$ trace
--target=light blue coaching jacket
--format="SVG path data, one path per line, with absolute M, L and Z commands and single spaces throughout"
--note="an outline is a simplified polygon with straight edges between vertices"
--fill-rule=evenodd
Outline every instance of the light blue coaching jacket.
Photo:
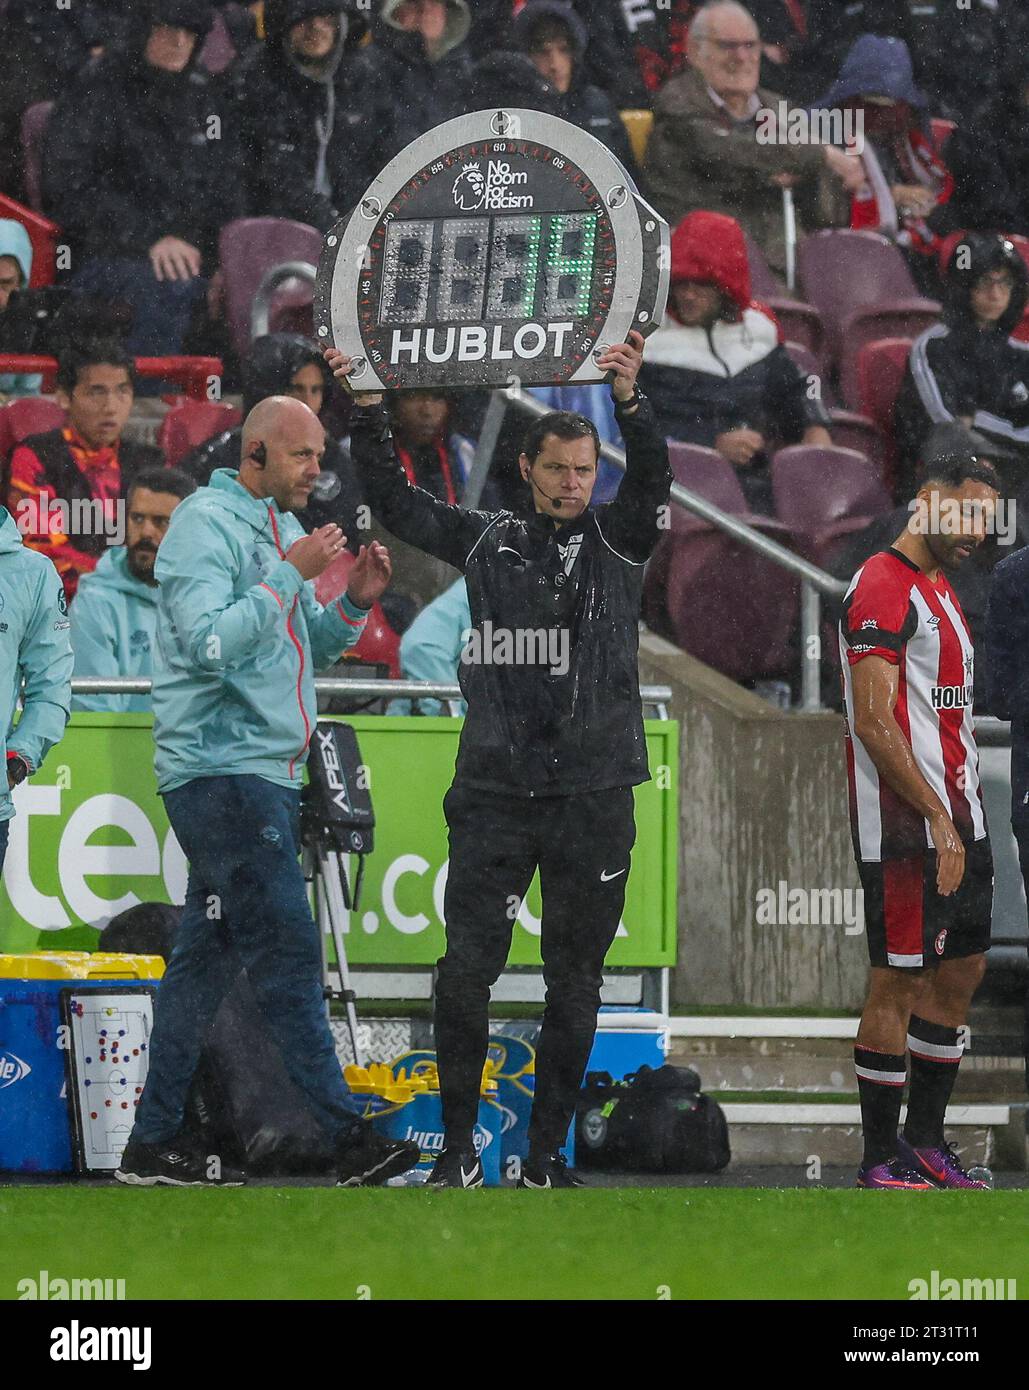
M 211 480 L 176 506 L 155 560 L 155 575 L 160 587 L 152 695 L 157 783 L 162 794 L 194 779 L 222 775 L 255 775 L 281 786 L 298 788 L 316 718 L 315 671 L 332 663 L 362 635 L 367 613 L 344 597 L 324 610 L 314 597 L 314 582 L 305 582 L 284 553 L 305 532 L 299 521 L 269 498 L 256 499 L 238 481 L 238 470 L 216 469 Z
M 21 753 L 34 772 L 39 768 L 49 749 L 62 738 L 70 709 L 70 683 L 73 661 L 69 638 L 68 606 L 62 581 L 51 559 L 25 547 L 14 519 L 5 507 L 0 506 L 0 690 L 3 742 L 0 761 L 0 823 L 15 815 L 13 801 L 7 786 L 6 757 L 8 749 Z M 22 697 L 22 713 L 16 729 L 11 730 L 20 692 Z

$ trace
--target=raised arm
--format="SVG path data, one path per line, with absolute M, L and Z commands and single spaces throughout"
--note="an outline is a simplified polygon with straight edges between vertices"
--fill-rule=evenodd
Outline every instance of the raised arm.
M 597 363 L 613 374 L 612 391 L 615 401 L 615 415 L 626 446 L 626 472 L 615 499 L 597 512 L 597 520 L 602 536 L 611 549 L 632 563 L 641 564 L 646 561 L 660 537 L 672 480 L 666 441 L 658 425 L 651 403 L 637 390 L 636 381 L 643 357 L 644 339 L 633 329 L 627 343 L 614 345 Z
M 428 492 L 410 484 L 396 456 L 388 421 L 381 405 L 381 394 L 355 393 L 357 408 L 351 421 L 351 452 L 366 498 L 375 516 L 397 537 L 463 571 L 469 554 L 496 514 L 447 505 Z M 336 378 L 349 390 L 347 382 L 352 361 L 334 349 L 326 349 L 325 357 Z

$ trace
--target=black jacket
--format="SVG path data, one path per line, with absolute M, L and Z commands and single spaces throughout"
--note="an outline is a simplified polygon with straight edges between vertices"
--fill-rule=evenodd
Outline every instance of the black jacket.
M 998 236 L 972 232 L 956 248 L 946 274 L 944 322 L 925 331 L 913 344 L 894 415 L 895 436 L 901 460 L 897 497 L 903 501 L 913 494 L 915 468 L 927 436 L 933 426 L 970 415 L 975 431 L 998 442 L 1008 453 L 1029 455 L 1029 345 L 1009 336 L 1020 321 L 1029 297 L 1029 273 L 1015 248 Z M 970 302 L 972 286 L 981 275 L 995 269 L 1007 269 L 1014 281 L 1009 307 L 993 328 L 981 331 L 976 325 Z M 958 252 L 967 251 L 967 262 L 958 269 Z
M 809 425 L 830 426 L 830 418 L 819 396 L 810 394 L 808 380 L 777 339 L 777 329 L 769 317 L 760 309 L 748 308 L 740 323 L 717 322 L 711 329 L 682 327 L 669 317 L 651 340 L 641 378 L 667 438 L 714 449 L 717 435 L 742 426 L 760 431 L 769 439 L 770 448 L 798 443 Z
M 529 0 L 512 24 L 513 36 L 520 47 L 530 58 L 538 31 L 543 25 L 555 25 L 563 28 L 575 58 L 570 89 L 563 95 L 547 83 L 548 103 L 540 107 L 582 128 L 599 140 L 618 157 L 638 184 L 639 174 L 625 126 L 611 97 L 600 87 L 592 83 L 587 76 L 585 61 L 589 40 L 587 25 L 568 0 Z M 518 104 L 535 107 L 536 102 L 527 100 Z
M 235 70 L 231 88 L 241 119 L 240 137 L 247 171 L 247 207 L 251 215 L 285 217 L 326 230 L 356 203 L 374 177 L 396 151 L 392 137 L 396 94 L 390 92 L 377 50 L 357 47 L 368 25 L 358 12 L 344 9 L 343 0 L 269 0 L 265 7 L 266 42 Z M 336 11 L 347 19 L 346 38 L 342 38 L 323 81 L 304 73 L 288 50 L 289 29 L 308 14 Z
M 399 150 L 429 129 L 476 108 L 472 102 L 474 69 L 473 56 L 465 36 L 471 24 L 466 0 L 448 0 L 448 34 L 455 40 L 435 62 L 429 59 L 423 38 L 419 33 L 401 31 L 391 24 L 388 17 L 401 0 L 385 0 L 375 27 L 374 54 L 380 63 L 379 80 L 392 103 L 391 142 L 394 149 Z
M 472 511 L 446 505 L 408 483 L 394 453 L 386 418 L 379 408 L 358 409 L 353 420 L 352 453 L 374 515 L 395 534 L 464 572 L 479 657 L 503 653 L 493 642 L 537 632 L 565 633 L 567 670 L 557 646 L 534 664 L 481 659 L 461 661 L 460 682 L 468 707 L 457 760 L 455 784 L 526 796 L 569 795 L 649 781 L 638 676 L 638 630 L 644 566 L 656 543 L 671 481 L 666 445 L 645 399 L 632 416 L 619 407 L 616 415 L 627 449 L 627 472 L 615 500 L 558 526 L 538 512 Z
M 162 236 L 175 235 L 200 249 L 209 266 L 215 254 L 219 227 L 243 214 L 241 164 L 234 126 L 219 83 L 194 63 L 179 75 L 156 70 L 143 61 L 141 44 L 146 43 L 135 32 L 123 51 L 113 51 L 67 89 L 48 120 L 43 155 L 45 206 L 82 256 L 143 256 Z

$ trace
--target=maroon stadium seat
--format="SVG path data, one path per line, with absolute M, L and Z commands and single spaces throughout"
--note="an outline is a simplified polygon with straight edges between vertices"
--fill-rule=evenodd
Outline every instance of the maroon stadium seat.
M 861 349 L 868 343 L 894 338 L 915 339 L 928 328 L 939 322 L 943 307 L 934 300 L 915 298 L 888 305 L 875 306 L 857 310 L 849 316 L 843 328 L 840 368 L 840 387 L 844 402 L 852 409 L 861 410 L 861 395 L 857 364 Z
M 789 340 L 783 344 L 787 353 L 805 376 L 818 378 L 821 398 L 827 409 L 835 405 L 836 395 L 824 371 L 822 361 L 807 345 Z
M 167 465 L 174 467 L 194 448 L 226 430 L 232 429 L 241 422 L 242 416 L 238 409 L 219 402 L 187 400 L 171 407 L 164 417 L 157 435 L 157 442 L 164 454 Z
M 877 516 L 890 510 L 891 502 L 876 465 L 863 454 L 844 448 L 826 448 L 800 445 L 779 450 L 771 462 L 772 484 L 776 514 L 798 539 L 809 558 L 824 567 L 835 544 L 854 531 L 863 530 Z
M 46 432 L 64 424 L 66 414 L 56 403 L 41 397 L 24 397 L 10 402 L 0 409 L 0 454 L 9 453 L 17 444 L 30 435 Z
M 222 228 L 219 241 L 219 258 L 225 281 L 226 317 L 237 351 L 244 357 L 250 342 L 250 314 L 252 300 L 265 274 L 273 267 L 292 261 L 306 262 L 316 267 L 322 250 L 322 235 L 317 229 L 306 224 L 280 218 L 246 218 L 234 221 Z M 310 302 L 313 296 L 309 288 L 305 287 L 295 302 Z
M 29 206 L 37 212 L 43 211 L 42 190 L 42 142 L 48 120 L 54 105 L 54 101 L 42 101 L 29 106 L 23 113 L 21 123 L 21 139 L 23 152 L 24 184 Z
M 822 361 L 824 330 L 818 311 L 810 305 L 793 298 L 785 297 L 770 270 L 761 250 L 751 238 L 745 235 L 745 240 L 751 276 L 753 298 L 767 306 L 776 316 L 787 342 L 796 342 L 807 348 L 818 361 Z
M 892 487 L 896 458 L 893 420 L 896 400 L 903 382 L 912 344 L 909 339 L 893 338 L 864 345 L 858 357 L 858 375 L 862 413 L 874 421 L 886 441 L 886 469 L 884 475 L 888 485 Z
M 65 412 L 53 402 L 40 397 L 26 397 L 15 400 L 0 408 L 0 503 L 6 503 L 10 458 L 17 444 L 29 436 L 46 432 L 64 425 Z
M 811 233 L 798 243 L 798 271 L 806 299 L 819 310 L 826 331 L 829 360 L 834 364 L 840 362 L 844 343 L 844 328 L 851 315 L 860 309 L 918 299 L 918 292 L 902 253 L 894 243 L 879 233 L 846 229 L 834 229 Z
M 873 461 L 879 470 L 880 476 L 884 477 L 889 455 L 887 443 L 877 424 L 869 416 L 833 406 L 830 410 L 830 432 L 834 446 L 857 451 Z
M 400 638 L 390 625 L 380 605 L 377 601 L 372 607 L 362 637 L 348 653 L 355 659 L 370 663 L 380 663 L 388 666 L 391 679 L 401 679 L 399 656 Z M 349 574 L 356 558 L 349 550 L 338 555 L 315 581 L 315 595 L 319 603 L 326 607 L 345 591 Z
M 792 644 L 797 614 L 798 584 L 792 575 L 706 522 L 673 504 L 671 532 L 661 540 L 646 576 L 644 616 L 651 627 L 715 669 L 736 680 L 791 676 L 797 660 Z M 715 451 L 672 442 L 669 453 L 676 481 L 779 542 L 789 544 L 788 530 L 773 518 L 748 514 L 741 486 L 731 465 Z

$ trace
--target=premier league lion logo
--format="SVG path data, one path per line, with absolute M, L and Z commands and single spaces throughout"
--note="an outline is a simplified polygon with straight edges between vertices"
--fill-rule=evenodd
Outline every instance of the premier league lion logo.
M 473 163 L 465 166 L 455 182 L 453 189 L 453 199 L 457 207 L 464 212 L 472 212 L 480 210 L 484 205 L 486 197 L 486 181 L 478 164 Z

